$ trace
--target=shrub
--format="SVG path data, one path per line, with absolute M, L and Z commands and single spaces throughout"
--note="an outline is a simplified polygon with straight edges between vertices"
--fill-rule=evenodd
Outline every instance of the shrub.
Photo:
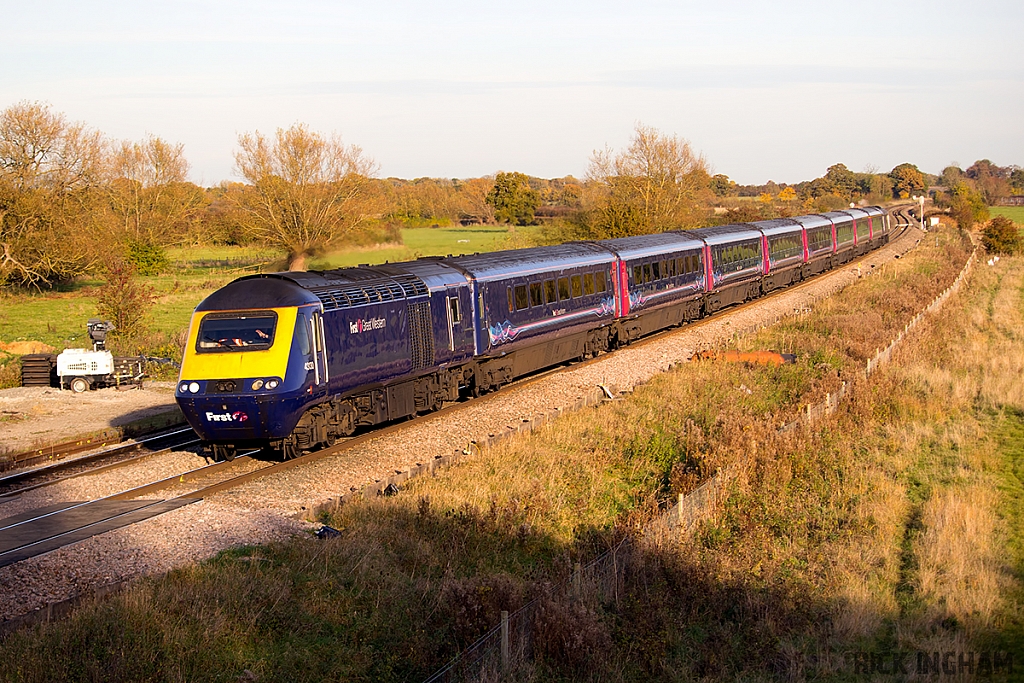
M 132 264 L 138 274 L 146 276 L 158 274 L 166 269 L 169 263 L 165 250 L 160 245 L 149 243 L 133 241 L 128 243 L 126 254 L 126 260 Z
M 106 270 L 106 282 L 98 292 L 98 311 L 102 317 L 114 323 L 115 327 L 114 335 L 124 342 L 130 344 L 145 331 L 144 321 L 155 299 L 154 289 L 137 281 L 135 266 L 127 260 L 115 259 L 108 264 Z
M 1012 220 L 1004 216 L 996 216 L 982 229 L 982 243 L 989 252 L 997 254 L 1012 254 L 1020 252 L 1024 246 L 1018 227 Z

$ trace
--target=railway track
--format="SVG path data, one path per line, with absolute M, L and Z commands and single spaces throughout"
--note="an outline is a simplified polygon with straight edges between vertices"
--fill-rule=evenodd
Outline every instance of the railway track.
M 261 461 L 252 457 L 256 452 L 241 454 L 233 460 L 214 463 L 96 500 L 55 504 L 31 512 L 0 520 L 0 568 L 113 529 L 120 528 L 199 501 L 212 495 L 325 458 L 338 456 L 371 440 L 399 433 L 409 423 L 399 422 L 347 438 L 332 446 L 288 460 L 275 462 Z M 577 363 L 551 368 L 508 384 L 504 388 L 519 387 L 543 380 L 555 374 L 599 361 L 602 356 Z M 449 416 L 468 406 L 478 406 L 502 395 L 500 389 L 470 401 L 447 404 L 430 416 Z M 731 308 L 719 315 L 687 324 L 692 328 L 718 321 L 771 298 L 772 294 Z M 678 329 L 670 327 L 635 342 L 630 346 L 648 344 Z M 76 474 L 68 474 L 62 478 L 98 472 L 127 464 L 119 462 L 107 464 Z M 898 209 L 892 213 L 908 219 L 899 232 L 892 235 L 891 240 L 899 239 L 908 228 L 916 223 Z M 5 493 L 0 487 L 0 502 L 31 489 L 25 487 Z M 815 278 L 777 293 L 797 291 L 812 284 Z M 855 265 L 871 258 L 873 251 L 843 266 Z M 126 461 L 130 462 L 169 450 L 165 448 Z M 53 482 L 37 483 L 30 488 L 37 488 Z M 13 477 L 0 479 L 1 487 Z
M 59 461 L 43 466 L 0 477 L 0 503 L 25 492 L 72 478 L 115 469 L 173 450 L 198 445 L 199 441 L 191 428 L 180 428 L 129 442 L 121 443 L 81 457 Z

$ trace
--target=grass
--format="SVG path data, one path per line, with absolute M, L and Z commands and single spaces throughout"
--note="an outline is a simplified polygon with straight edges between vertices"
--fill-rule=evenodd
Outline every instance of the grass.
M 1017 223 L 1024 224 L 1024 207 L 1020 207 L 1016 206 L 1012 207 L 996 206 L 989 206 L 989 211 L 991 216 L 1005 216 Z
M 122 349 L 126 355 L 141 351 L 147 355 L 180 358 L 180 345 L 193 310 L 203 298 L 230 281 L 246 274 L 283 268 L 282 256 L 264 248 L 229 246 L 202 246 L 167 250 L 172 267 L 163 274 L 142 278 L 154 291 L 157 297 L 147 323 L 148 333 L 140 341 L 140 349 Z M 0 291 L 0 342 L 41 341 L 58 350 L 90 346 L 85 327 L 87 319 L 98 316 L 96 292 L 103 283 L 97 279 L 84 278 L 51 291 Z M 322 269 L 414 259 L 420 256 L 443 255 L 529 246 L 539 231 L 539 226 L 510 229 L 506 226 L 455 226 L 457 227 L 402 229 L 403 245 L 387 245 L 344 249 L 329 253 L 311 262 L 310 268 Z M 21 379 L 7 367 L 14 367 L 0 355 L 0 387 L 16 385 Z
M 538 599 L 529 627 L 536 638 L 533 680 L 855 679 L 843 655 L 851 651 L 1020 649 L 1024 541 L 1021 510 L 1024 389 L 1017 382 L 1024 364 L 1021 294 L 1024 260 L 1005 259 L 998 270 L 980 267 L 969 290 L 923 326 L 894 363 L 865 383 L 856 379 L 865 358 L 950 281 L 966 254 L 952 232 L 942 232 L 880 275 L 866 279 L 802 317 L 742 342 L 799 353 L 796 365 L 773 368 L 698 362 L 657 377 L 626 400 L 565 417 L 530 437 L 508 442 L 437 478 L 413 480 L 399 496 L 349 505 L 327 519 L 342 535 L 324 543 L 306 539 L 224 552 L 215 559 L 141 582 L 115 598 L 85 606 L 65 621 L 14 634 L 0 645 L 0 678 L 7 680 L 421 680 L 496 623 L 498 613 Z M 724 464 L 744 462 L 719 513 L 691 535 L 642 546 L 622 560 L 614 593 L 601 598 L 570 597 L 559 589 L 581 563 L 643 528 L 663 505 Z M 853 382 L 851 397 L 834 418 L 809 429 L 777 434 L 776 426 L 843 379 Z

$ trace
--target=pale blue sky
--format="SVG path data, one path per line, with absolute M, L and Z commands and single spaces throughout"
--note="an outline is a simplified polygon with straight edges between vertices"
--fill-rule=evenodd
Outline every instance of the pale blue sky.
M 999 164 L 1024 164 L 1024 3 L 992 0 L 969 2 L 716 2 L 512 2 L 330 2 L 326 0 L 223 2 L 0 2 L 0 109 L 22 100 L 38 100 L 117 139 L 140 139 L 150 133 L 184 145 L 194 180 L 209 185 L 231 178 L 238 133 L 256 130 L 268 132 L 300 121 L 359 145 L 380 164 L 380 176 L 472 177 L 510 169 L 544 177 L 583 174 L 593 149 L 625 146 L 636 121 L 685 137 L 721 172 L 742 183 L 794 182 L 819 176 L 833 163 L 887 170 L 907 160 L 935 173 L 954 160 L 965 166 L 984 156 Z

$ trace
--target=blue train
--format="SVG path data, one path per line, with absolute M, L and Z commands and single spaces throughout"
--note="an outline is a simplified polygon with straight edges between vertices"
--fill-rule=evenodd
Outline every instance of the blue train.
M 359 428 L 438 409 L 444 402 L 485 393 L 542 368 L 612 350 L 651 332 L 690 321 L 825 271 L 889 241 L 890 219 L 878 206 L 824 214 L 607 240 L 324 271 L 254 275 L 237 279 L 203 300 L 193 314 L 175 397 L 190 424 L 217 459 L 231 459 L 240 447 L 270 447 L 288 458 L 346 437 Z

